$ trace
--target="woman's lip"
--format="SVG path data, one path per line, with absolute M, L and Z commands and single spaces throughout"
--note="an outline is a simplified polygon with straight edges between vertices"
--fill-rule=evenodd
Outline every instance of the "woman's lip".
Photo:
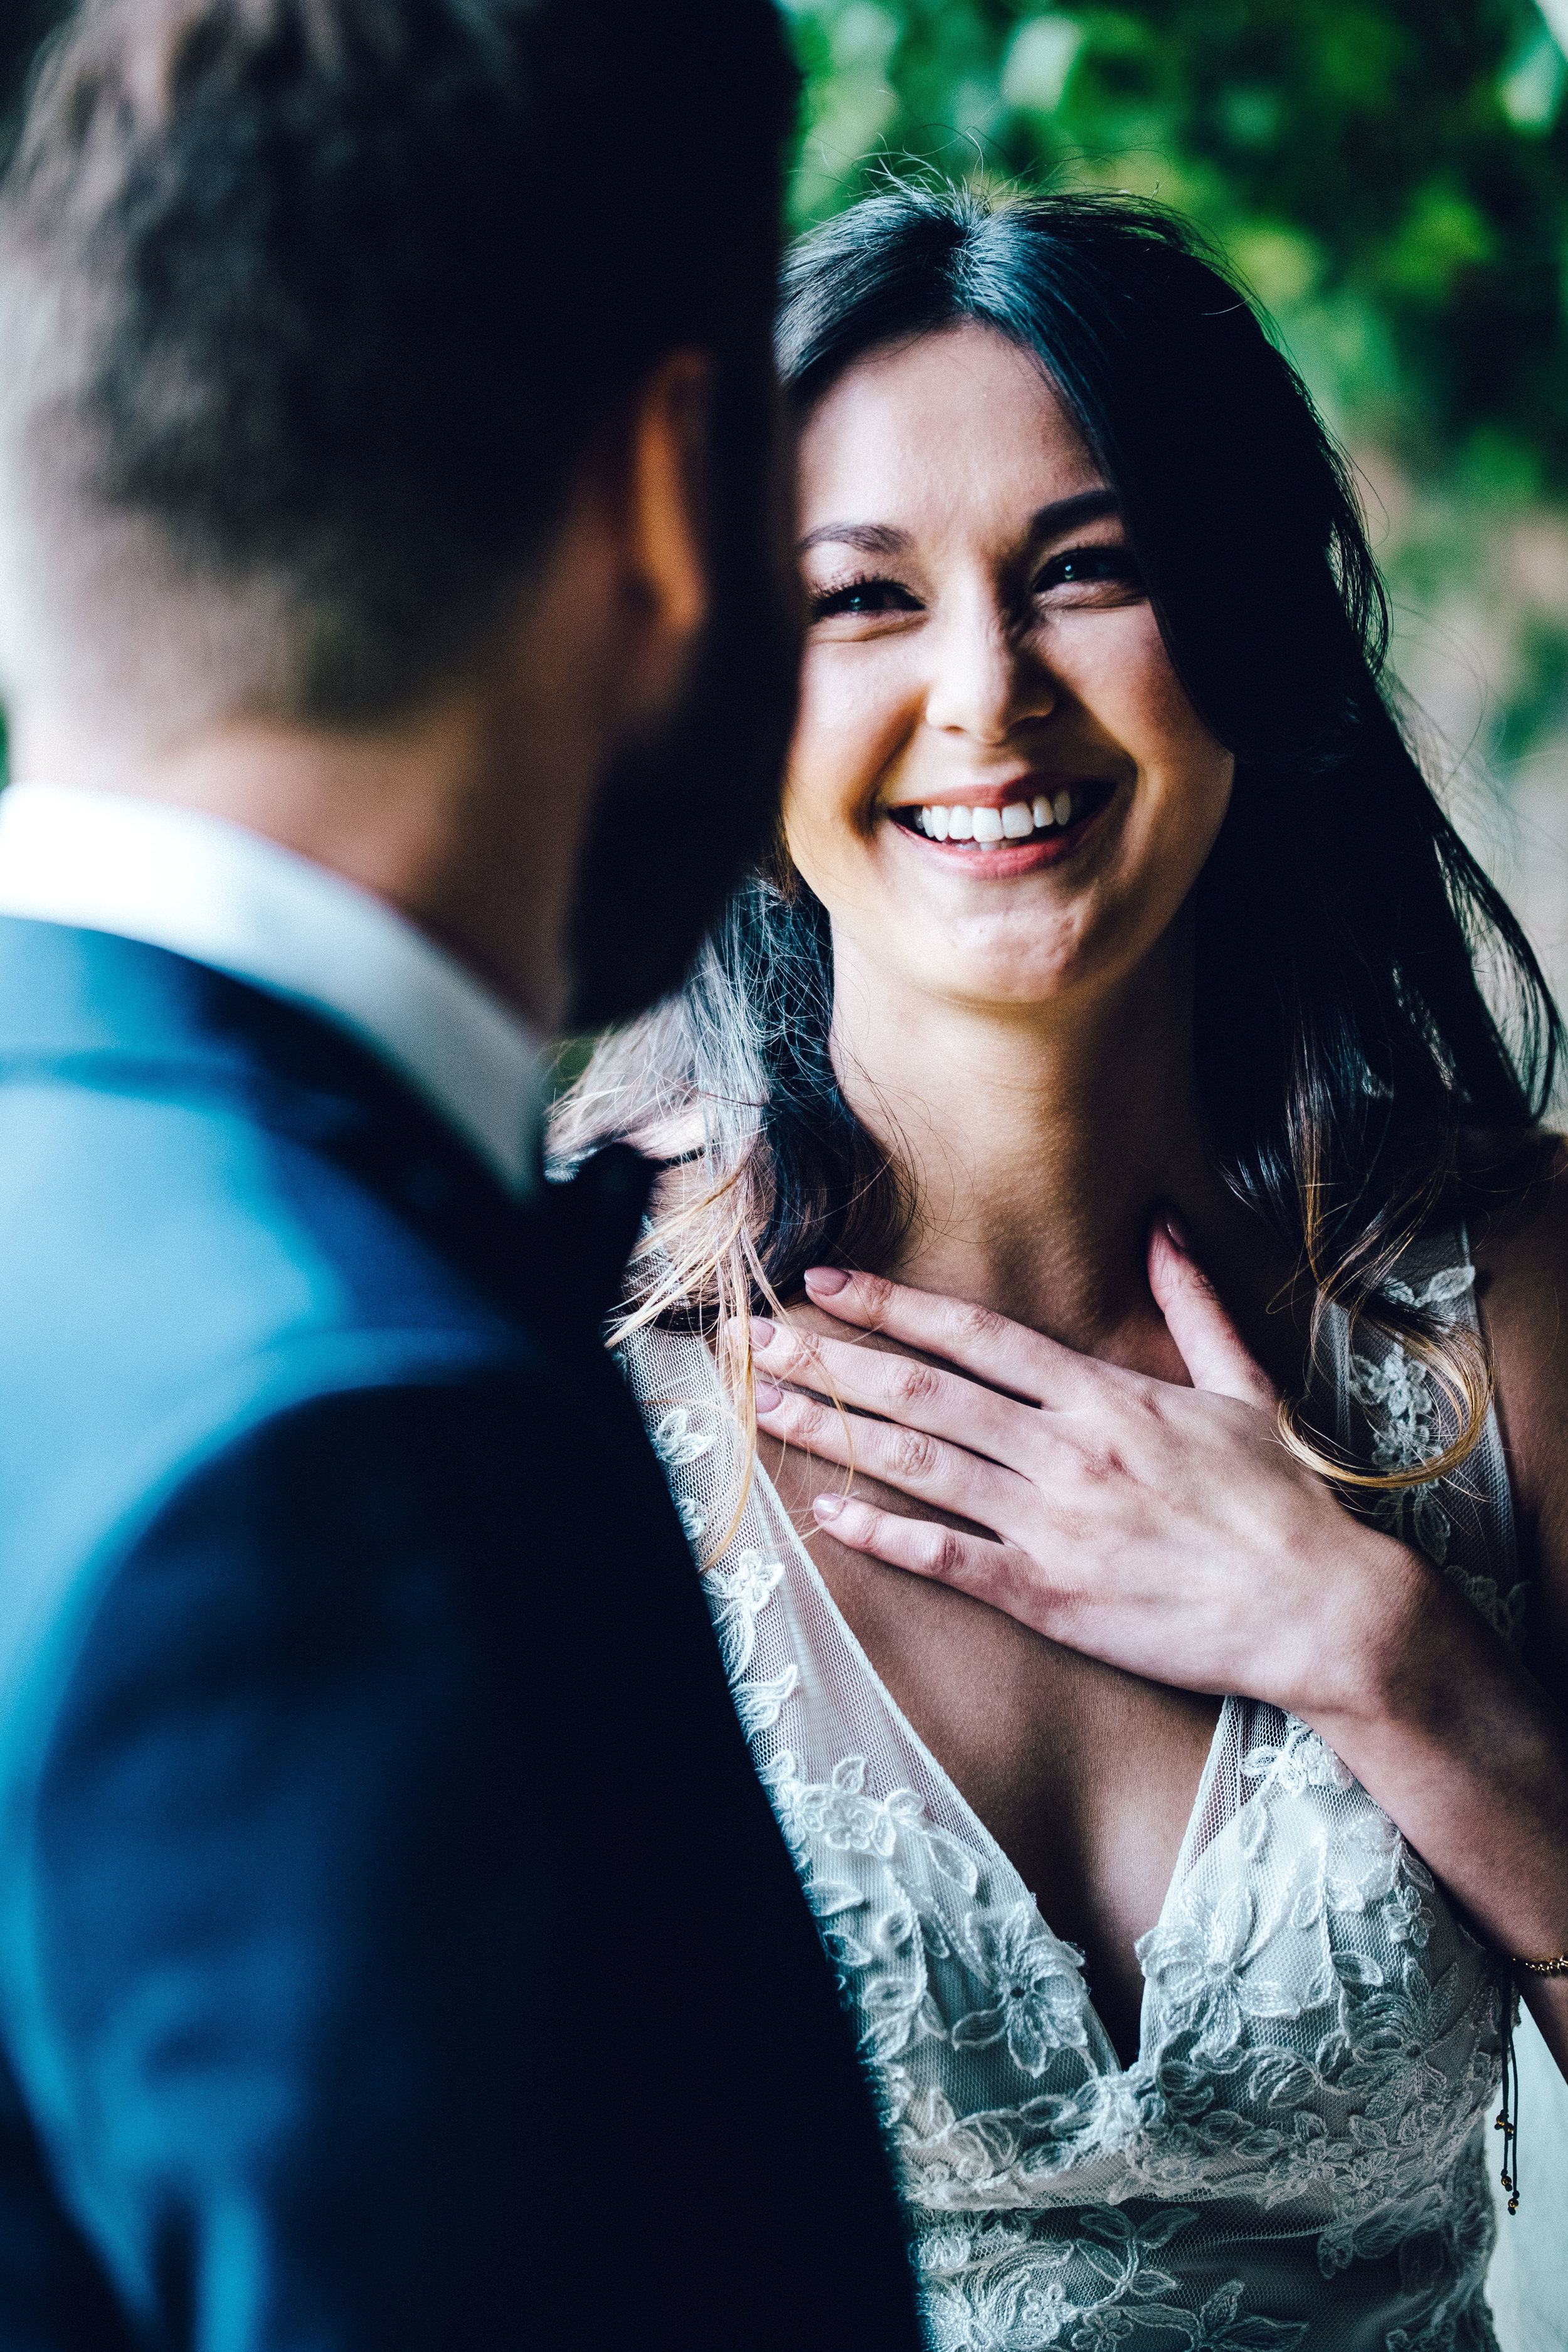
M 971 839 L 938 841 L 913 823 L 899 822 L 919 810 L 1007 805 L 972 796 L 969 802 L 928 801 L 891 805 L 884 813 L 899 835 L 948 862 L 962 863 L 992 877 L 1005 877 L 1044 868 L 1063 862 L 1073 854 L 1119 797 L 1117 784 L 1104 777 L 1079 780 L 1072 789 L 1094 791 L 1098 796 L 1089 807 L 1060 829 L 981 845 Z M 1022 796 L 1014 787 L 1012 800 Z
M 986 877 L 1005 877 L 1047 868 L 1071 857 L 1104 813 L 1104 806 L 1085 816 L 1066 831 L 1030 841 L 1007 842 L 978 847 L 971 844 L 936 842 L 902 825 L 896 831 L 922 852 Z

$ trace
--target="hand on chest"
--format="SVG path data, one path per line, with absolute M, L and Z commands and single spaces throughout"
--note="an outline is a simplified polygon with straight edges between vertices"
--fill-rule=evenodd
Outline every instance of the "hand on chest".
M 1218 1702 L 1130 1675 L 1065 1648 L 966 1594 L 904 1573 L 839 1545 L 812 1520 L 811 1497 L 844 1485 L 843 1471 L 763 1436 L 758 1457 L 837 1607 L 901 1712 L 1014 1864 L 1055 1932 L 1084 1948 L 1098 2008 L 1123 2053 L 1135 2045 L 1142 1981 L 1132 1947 L 1160 1916 L 1212 1740 Z M 860 1475 L 851 1491 L 877 1504 L 936 1519 L 942 1517 Z

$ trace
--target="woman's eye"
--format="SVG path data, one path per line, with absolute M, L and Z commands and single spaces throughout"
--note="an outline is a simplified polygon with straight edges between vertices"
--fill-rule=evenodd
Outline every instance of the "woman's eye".
M 1141 593 L 1141 581 L 1130 550 L 1123 545 L 1111 543 L 1070 549 L 1050 559 L 1036 578 L 1036 593 L 1042 593 L 1059 586 L 1079 587 L 1111 586 Z
M 920 610 L 918 600 L 898 583 L 888 579 L 863 578 L 811 592 L 809 601 L 810 616 L 814 622 L 838 615 L 877 617 L 894 613 Z

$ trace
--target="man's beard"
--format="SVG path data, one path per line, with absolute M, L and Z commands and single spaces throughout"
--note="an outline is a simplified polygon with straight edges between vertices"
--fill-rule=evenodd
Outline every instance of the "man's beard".
M 710 614 L 680 707 L 658 732 L 617 759 L 601 791 L 578 867 L 569 936 L 571 986 L 568 1026 L 578 1034 L 629 1019 L 679 988 L 708 928 L 743 874 L 767 854 L 776 835 L 780 784 L 795 715 L 800 640 L 792 588 L 755 526 L 742 538 L 736 533 L 716 570 Z

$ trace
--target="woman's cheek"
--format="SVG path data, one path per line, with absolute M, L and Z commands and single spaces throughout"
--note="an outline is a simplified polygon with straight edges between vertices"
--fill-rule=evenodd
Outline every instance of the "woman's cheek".
M 793 771 L 784 796 L 782 814 L 784 843 L 794 866 L 813 889 L 819 889 L 824 869 L 825 834 L 808 786 L 801 782 Z
M 1110 741 L 1143 765 L 1194 723 L 1194 714 L 1172 667 L 1151 608 L 1141 604 L 1115 612 L 1085 613 L 1056 625 L 1047 663 L 1058 683 Z
M 1195 867 L 1202 865 L 1229 803 L 1236 762 L 1194 709 L 1172 664 L 1151 609 L 1142 606 L 1124 614 L 1125 627 L 1105 629 L 1093 648 L 1097 672 L 1079 671 L 1079 692 L 1106 730 L 1132 758 L 1147 786 L 1155 781 L 1158 831 L 1179 850 L 1191 850 Z
M 1147 778 L 1152 805 L 1140 858 L 1151 890 L 1150 913 L 1157 929 L 1163 929 L 1190 893 L 1209 857 L 1227 808 L 1234 774 L 1234 760 L 1207 739 L 1186 756 L 1172 759 L 1158 778 Z
M 1145 740 L 1163 747 L 1165 759 L 1186 769 L 1193 776 L 1227 798 L 1234 761 L 1194 706 L 1171 661 L 1152 614 L 1145 607 L 1141 616 L 1145 634 L 1142 660 L 1127 668 L 1129 679 L 1136 681 L 1136 709 L 1131 721 Z
M 815 890 L 832 889 L 834 877 L 855 847 L 854 801 L 842 751 L 842 739 L 798 729 L 784 792 L 782 813 L 784 839 L 794 864 Z
M 882 795 L 882 788 L 919 722 L 920 709 L 895 661 L 875 656 L 884 649 L 826 645 L 809 652 L 803 667 L 800 703 L 785 793 L 786 834 L 793 821 L 816 834 L 834 826 L 859 838 Z

